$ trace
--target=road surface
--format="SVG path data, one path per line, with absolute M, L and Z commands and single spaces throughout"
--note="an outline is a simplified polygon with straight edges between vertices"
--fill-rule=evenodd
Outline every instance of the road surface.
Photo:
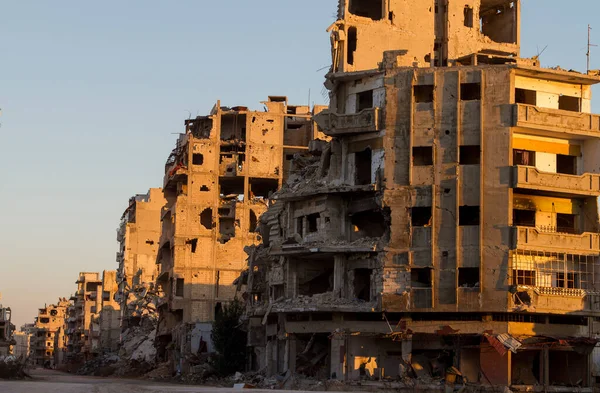
M 35 369 L 31 373 L 33 380 L 17 381 L 6 381 L 0 380 L 0 393 L 7 393 L 161 393 L 180 392 L 185 393 L 189 392 L 210 393 L 238 393 L 242 391 L 229 388 L 215 388 L 200 386 L 169 385 L 145 380 L 118 379 L 91 377 L 72 375 L 50 370 Z M 273 391 L 253 390 L 252 393 L 273 393 Z

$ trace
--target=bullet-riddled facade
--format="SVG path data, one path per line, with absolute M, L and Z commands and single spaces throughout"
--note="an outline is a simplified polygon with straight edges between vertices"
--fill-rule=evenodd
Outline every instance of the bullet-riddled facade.
M 288 174 L 292 157 L 296 154 L 305 152 L 316 131 L 311 120 L 310 107 L 288 105 L 286 97 L 269 97 L 264 112 L 251 111 L 244 107 L 227 108 L 217 103 L 209 115 L 186 121 L 186 133 L 181 135 L 166 164 L 163 190 L 167 203 L 162 214 L 162 232 L 157 260 L 161 271 L 158 282 L 166 296 L 159 308 L 160 316 L 158 332 L 159 356 L 164 356 L 164 348 L 172 341 L 184 343 L 193 324 L 211 322 L 223 304 L 233 299 L 237 289 L 233 283 L 245 266 L 244 247 L 258 243 L 259 235 L 255 232 L 260 215 L 267 209 L 270 195 L 276 191 Z M 202 335 L 204 342 L 210 342 L 210 325 L 195 325 L 194 331 Z M 176 351 L 197 353 L 198 349 L 189 344 L 178 345 Z
M 143 299 L 154 286 L 158 275 L 158 268 L 156 260 L 161 230 L 161 213 L 166 202 L 161 188 L 154 188 L 149 190 L 147 194 L 141 194 L 130 198 L 128 206 L 122 216 L 120 225 L 117 231 L 117 239 L 119 243 L 119 250 L 117 254 L 118 269 L 117 273 L 118 291 L 117 298 L 121 312 L 121 324 L 122 330 L 139 323 L 141 316 L 148 311 L 143 306 Z
M 277 202 L 262 217 L 260 227 L 263 244 L 250 252 L 249 285 L 249 344 L 254 347 L 251 366 L 271 374 L 289 371 L 320 377 L 346 380 L 418 378 L 421 382 L 460 374 L 470 382 L 512 387 L 559 386 L 590 388 L 596 372 L 591 356 L 599 332 L 597 298 L 600 287 L 600 246 L 597 199 L 600 194 L 600 116 L 590 114 L 591 86 L 600 79 L 580 73 L 540 68 L 535 59 L 519 59 L 520 1 L 353 1 L 340 1 L 339 20 L 331 26 L 333 66 L 325 84 L 330 90 L 330 107 L 314 119 L 331 141 L 315 151 L 310 167 L 276 195 Z

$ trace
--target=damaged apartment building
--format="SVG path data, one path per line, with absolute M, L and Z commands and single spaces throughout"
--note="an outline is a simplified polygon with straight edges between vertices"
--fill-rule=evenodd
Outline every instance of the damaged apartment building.
M 157 260 L 160 272 L 157 283 L 165 294 L 159 305 L 159 321 L 157 339 L 158 354 L 161 361 L 170 358 L 175 366 L 185 372 L 187 367 L 186 355 L 211 351 L 211 323 L 224 305 L 235 297 L 237 288 L 234 282 L 246 265 L 245 247 L 259 243 L 259 235 L 255 232 L 259 217 L 268 207 L 269 199 L 287 177 L 291 160 L 295 154 L 306 152 L 309 141 L 313 140 L 317 132 L 311 120 L 313 113 L 323 108 L 288 105 L 286 97 L 272 96 L 264 103 L 265 111 L 252 111 L 245 107 L 224 107 L 218 101 L 209 115 L 186 120 L 186 134 L 181 134 L 166 164 L 163 191 L 167 203 L 162 212 L 162 229 Z
M 89 360 L 100 351 L 100 323 L 99 318 L 102 305 L 102 279 L 99 272 L 80 272 L 76 282 L 77 286 L 77 291 L 71 297 L 72 304 L 69 304 L 66 324 L 67 348 L 65 359 L 66 363 L 78 364 Z
M 46 305 L 38 310 L 38 315 L 36 319 L 30 340 L 30 348 L 33 358 L 33 364 L 40 366 L 54 366 L 56 363 L 56 358 L 60 356 L 59 352 L 62 352 L 64 348 L 64 333 L 62 330 L 67 312 L 70 302 L 66 299 L 60 298 L 56 304 Z
M 289 372 L 348 381 L 372 380 L 403 381 L 412 377 L 424 383 L 442 379 L 523 389 L 531 388 L 591 390 L 598 373 L 592 355 L 600 329 L 600 245 L 597 198 L 600 194 L 600 116 L 590 113 L 591 86 L 600 81 L 597 76 L 540 67 L 536 59 L 520 58 L 520 1 L 499 0 L 340 0 L 338 20 L 330 26 L 333 65 L 325 80 L 331 96 L 329 109 L 315 116 L 316 123 L 332 141 L 314 145 L 312 159 L 295 160 L 288 180 L 260 221 L 261 245 L 250 249 L 248 287 L 249 345 L 253 347 L 249 367 L 272 374 Z M 188 193 L 201 185 L 189 184 Z
M 9 355 L 13 353 L 13 347 L 16 343 L 13 336 L 13 333 L 15 329 L 11 322 L 11 316 L 12 312 L 9 307 L 3 307 L 0 303 L 0 356 L 4 356 Z
M 166 202 L 161 188 L 154 188 L 149 190 L 147 194 L 139 194 L 130 198 L 128 206 L 121 218 L 121 222 L 117 231 L 117 240 L 119 244 L 119 250 L 117 254 L 118 269 L 117 274 L 118 292 L 117 297 L 121 314 L 121 328 L 124 332 L 128 327 L 138 325 L 144 315 L 154 314 L 155 310 L 156 294 L 155 282 L 158 275 L 156 260 L 161 230 L 161 214 Z

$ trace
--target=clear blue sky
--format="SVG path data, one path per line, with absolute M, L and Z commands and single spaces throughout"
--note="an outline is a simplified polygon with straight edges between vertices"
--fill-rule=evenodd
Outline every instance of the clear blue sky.
M 310 88 L 313 101 L 322 102 L 323 67 L 329 66 L 329 39 L 325 29 L 334 19 L 338 0 L 278 0 L 162 1 L 150 0 L 60 1 L 0 0 L 0 126 L 0 163 L 2 170 L 0 189 L 0 290 L 3 294 L 2 303 L 12 307 L 16 325 L 32 321 L 38 307 L 73 293 L 78 271 L 116 270 L 115 253 L 117 249 L 115 228 L 130 196 L 161 185 L 165 160 L 187 115 L 206 114 L 219 98 L 227 106 L 243 105 L 258 109 L 268 95 L 287 95 L 293 103 L 306 104 Z M 577 0 L 572 8 L 556 0 L 523 0 L 522 56 L 529 57 L 537 54 L 537 47 L 549 46 L 542 56 L 543 65 L 585 70 L 586 27 L 600 12 L 598 0 Z M 600 69 L 600 48 L 596 49 L 594 67 Z M 598 22 L 595 41 L 600 45 L 600 26 Z M 593 109 L 600 113 L 600 97 Z

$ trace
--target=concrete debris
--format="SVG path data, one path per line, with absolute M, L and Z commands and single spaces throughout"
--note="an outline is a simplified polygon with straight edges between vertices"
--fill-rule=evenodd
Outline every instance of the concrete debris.
M 26 371 L 27 362 L 25 358 L 19 358 L 15 356 L 10 355 L 8 356 L 0 356 L 0 379 L 20 379 L 31 378 Z

